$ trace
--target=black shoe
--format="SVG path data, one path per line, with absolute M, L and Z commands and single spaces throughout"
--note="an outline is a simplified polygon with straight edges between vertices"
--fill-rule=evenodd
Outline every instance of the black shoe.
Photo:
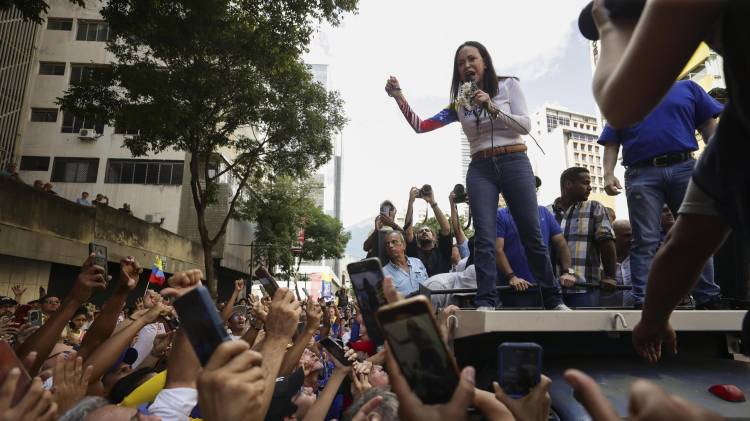
M 696 310 L 722 310 L 721 296 L 715 296 L 705 302 L 695 305 Z

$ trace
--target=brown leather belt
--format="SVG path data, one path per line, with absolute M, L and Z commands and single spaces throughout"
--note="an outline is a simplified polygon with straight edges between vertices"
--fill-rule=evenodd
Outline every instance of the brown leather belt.
M 511 153 L 523 152 L 527 151 L 527 146 L 523 144 L 514 144 L 516 145 L 503 146 L 499 146 L 492 148 L 486 149 L 475 153 L 471 155 L 472 160 L 477 159 L 483 159 L 499 155 Z

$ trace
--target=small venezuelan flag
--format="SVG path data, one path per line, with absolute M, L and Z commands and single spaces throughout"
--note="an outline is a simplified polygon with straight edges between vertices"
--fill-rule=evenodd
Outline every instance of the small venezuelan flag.
M 157 255 L 155 261 L 153 265 L 149 279 L 149 283 L 156 285 L 161 287 L 165 281 L 164 267 L 163 262 L 161 257 Z

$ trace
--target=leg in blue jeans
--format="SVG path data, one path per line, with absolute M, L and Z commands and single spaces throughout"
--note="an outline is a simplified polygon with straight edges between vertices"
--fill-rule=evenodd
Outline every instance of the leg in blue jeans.
M 478 288 L 475 300 L 476 307 L 485 306 L 496 307 L 498 303 L 498 296 L 496 288 L 497 275 L 495 247 L 496 241 L 496 226 L 499 192 L 496 173 L 491 158 L 472 160 L 469 166 L 467 174 L 467 191 L 470 197 L 470 209 L 474 220 L 475 236 L 474 261 Z
M 540 227 L 534 175 L 526 153 L 520 152 L 494 157 L 499 171 L 499 182 L 501 190 L 516 225 L 528 259 L 529 266 L 535 279 L 542 289 L 543 304 L 545 308 L 553 308 L 562 302 L 550 261 L 549 252 L 547 246 L 543 241 Z
M 683 201 L 695 164 L 695 160 L 690 160 L 669 167 L 670 176 L 667 194 L 666 195 L 666 202 L 676 219 L 678 216 L 677 212 Z M 697 304 L 703 304 L 720 296 L 720 287 L 715 283 L 714 276 L 713 258 L 711 257 L 706 264 L 697 283 L 693 289 L 692 294 Z
M 633 298 L 635 306 L 643 304 L 649 268 L 661 239 L 661 225 L 660 220 L 661 210 L 665 202 L 665 180 L 663 168 L 655 167 L 631 167 L 625 171 L 625 185 L 629 216 L 633 234 L 633 238 L 630 253 L 630 260 Z

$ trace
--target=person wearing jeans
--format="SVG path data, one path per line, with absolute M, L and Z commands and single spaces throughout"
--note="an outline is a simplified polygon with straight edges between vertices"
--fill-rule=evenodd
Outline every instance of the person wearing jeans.
M 475 254 L 474 258 L 478 288 L 475 303 L 479 310 L 494 310 L 500 301 L 496 288 L 497 278 L 495 244 L 496 222 L 499 194 L 502 193 L 517 224 L 534 277 L 543 285 L 545 307 L 551 309 L 570 310 L 563 305 L 556 286 L 548 251 L 542 239 L 538 217 L 534 175 L 525 152 L 526 146 L 521 136 L 529 133 L 531 124 L 524 96 L 517 79 L 513 77 L 497 77 L 490 54 L 483 45 L 474 41 L 468 41 L 459 46 L 455 53 L 449 105 L 433 117 L 423 120 L 414 112 L 404 97 L 397 79 L 391 75 L 384 87 L 388 95 L 394 98 L 402 113 L 416 133 L 428 132 L 455 122 L 460 122 L 469 142 L 472 159 L 467 175 L 467 186 L 471 211 L 474 217 L 475 237 Z
M 666 203 L 673 214 L 677 214 L 686 192 L 695 164 L 692 153 L 699 148 L 694 131 L 699 131 L 706 142 L 712 137 L 717 126 L 717 116 L 722 112 L 722 105 L 709 96 L 700 86 L 690 81 L 678 81 L 671 88 L 662 102 L 641 122 L 627 129 L 617 130 L 606 124 L 598 142 L 605 146 L 604 156 L 605 190 L 610 195 L 619 194 L 621 187 L 619 180 L 612 174 L 621 144 L 623 148 L 623 164 L 627 169 L 625 173 L 625 189 L 633 235 L 633 241 L 630 252 L 630 265 L 633 289 L 634 306 L 639 309 L 643 305 L 649 269 L 662 239 L 661 230 L 661 210 Z M 718 308 L 720 301 L 720 289 L 713 280 L 713 260 L 709 259 L 693 292 L 697 308 Z

